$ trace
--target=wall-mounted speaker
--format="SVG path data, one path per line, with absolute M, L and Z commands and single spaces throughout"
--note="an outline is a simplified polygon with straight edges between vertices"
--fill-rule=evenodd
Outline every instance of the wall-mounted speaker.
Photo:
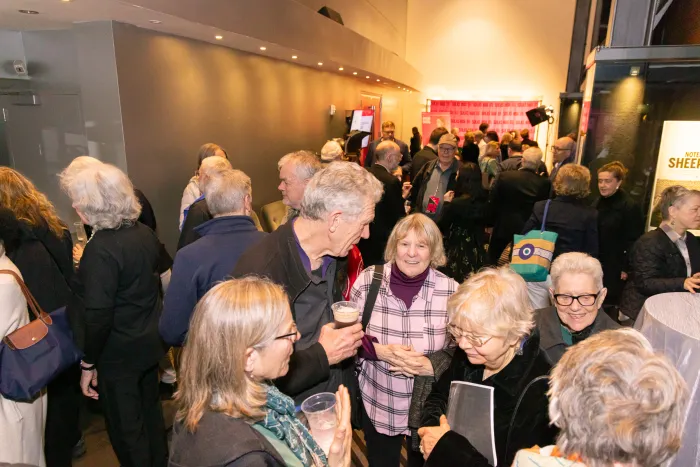
M 529 121 L 532 126 L 535 126 L 548 120 L 548 116 L 546 110 L 544 106 L 542 106 L 530 110 L 526 112 L 526 117 L 527 115 Z
M 341 15 L 336 11 L 326 6 L 324 6 L 318 10 L 318 13 L 340 24 L 340 25 L 344 25 Z

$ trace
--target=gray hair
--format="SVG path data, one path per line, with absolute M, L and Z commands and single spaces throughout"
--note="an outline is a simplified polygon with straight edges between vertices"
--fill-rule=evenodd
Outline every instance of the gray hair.
M 134 192 L 133 186 L 127 175 L 115 166 L 105 163 L 85 168 L 66 179 L 66 183 L 63 188 L 71 199 L 75 209 L 80 212 L 95 230 L 119 228 L 123 223 L 134 223 L 141 213 L 141 206 Z
M 521 163 L 522 167 L 534 170 L 538 168 L 541 162 L 543 157 L 543 153 L 540 148 L 535 147 L 531 147 L 526 150 L 523 153 L 522 159 Z
M 294 164 L 296 176 L 302 181 L 311 179 L 315 174 L 317 172 L 323 168 L 323 166 L 316 155 L 308 151 L 302 150 L 287 154 L 280 159 L 278 163 L 278 170 L 288 163 Z
M 587 254 L 579 252 L 569 252 L 561 255 L 554 260 L 551 266 L 551 276 L 555 290 L 557 289 L 559 281 L 563 275 L 567 273 L 574 274 L 584 274 L 590 276 L 593 280 L 596 288 L 600 291 L 603 287 L 603 273 L 601 263 L 597 259 L 592 257 Z
M 341 211 L 346 218 L 356 219 L 368 203 L 376 204 L 381 198 L 383 191 L 383 185 L 368 171 L 356 164 L 348 162 L 334 162 L 315 174 L 306 187 L 301 204 L 300 216 L 312 220 L 321 220 L 334 211 Z
M 89 156 L 78 156 L 72 160 L 70 164 L 58 174 L 59 182 L 65 192 L 67 184 L 70 184 L 70 180 L 78 173 L 86 168 L 100 165 L 103 163 L 96 158 Z
M 636 330 L 622 328 L 598 333 L 569 348 L 551 372 L 549 418 L 560 430 L 557 445 L 564 455 L 579 454 L 588 467 L 603 467 L 618 463 L 643 467 L 660 466 L 680 449 L 688 394 L 687 387 L 682 377 L 667 358 L 662 353 L 655 353 L 646 338 Z
M 201 192 L 204 192 L 211 178 L 225 171 L 233 169 L 228 159 L 221 157 L 209 157 L 204 159 L 199 169 L 199 187 Z
M 245 207 L 245 196 L 252 196 L 252 185 L 250 177 L 240 170 L 231 169 L 212 175 L 204 190 L 206 202 L 208 208 L 213 217 L 217 217 L 226 214 L 243 211 Z
M 322 162 L 329 163 L 335 161 L 340 161 L 344 153 L 342 147 L 338 142 L 333 140 L 328 140 L 324 145 L 321 151 L 321 158 Z
M 400 147 L 395 142 L 391 141 L 382 141 L 377 147 L 375 152 L 376 160 L 379 161 L 383 161 L 392 153 L 400 153 Z
M 674 185 L 663 190 L 661 197 L 657 205 L 657 209 L 661 211 L 662 220 L 668 220 L 670 207 L 674 206 L 677 207 L 684 204 L 689 198 L 695 195 L 700 195 L 700 191 L 688 189 L 680 185 Z

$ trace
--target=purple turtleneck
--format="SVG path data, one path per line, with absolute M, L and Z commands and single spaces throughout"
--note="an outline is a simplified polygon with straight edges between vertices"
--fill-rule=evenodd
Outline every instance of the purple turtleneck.
M 390 290 L 394 295 L 405 303 L 407 310 L 411 307 L 413 299 L 420 291 L 429 272 L 429 267 L 423 273 L 411 278 L 402 273 L 397 265 L 393 264 L 391 269 L 390 284 Z

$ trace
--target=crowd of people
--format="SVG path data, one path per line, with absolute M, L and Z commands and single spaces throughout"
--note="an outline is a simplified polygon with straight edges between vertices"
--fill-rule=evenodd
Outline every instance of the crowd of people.
M 688 395 L 684 381 L 666 357 L 654 351 L 643 336 L 624 325 L 637 318 L 646 298 L 664 292 L 700 291 L 700 244 L 690 231 L 700 228 L 700 192 L 676 186 L 665 189 L 659 202 L 661 227 L 644 234 L 642 209 L 623 188 L 627 170 L 621 162 L 611 162 L 597 169 L 598 198 L 590 200 L 591 172 L 576 162 L 573 137 L 559 138 L 552 146 L 553 166 L 548 172 L 542 152 L 526 130 L 499 136 L 485 123 L 463 138 L 441 127 L 432 131 L 424 147 L 416 127 L 409 145 L 397 139 L 393 122 L 383 122 L 381 135 L 358 162 L 347 161 L 342 140 L 326 142 L 320 152 L 296 151 L 281 157 L 278 167 L 284 215 L 279 226 L 264 232 L 253 209 L 253 183 L 221 146 L 206 143 L 197 154 L 197 170 L 183 191 L 179 223 L 181 233 L 174 260 L 158 238 L 155 215 L 147 199 L 119 168 L 87 156 L 77 158 L 59 174 L 60 183 L 89 239 L 74 246 L 70 227 L 59 218 L 51 201 L 18 171 L 0 167 L 0 268 L 18 272 L 44 312 L 66 307 L 75 341 L 85 356 L 29 401 L 0 397 L 0 462 L 63 467 L 83 448 L 78 418 L 82 396 L 99 401 L 115 456 L 123 467 L 268 466 L 350 466 L 353 428 L 363 430 L 369 466 L 399 466 L 404 445 L 409 466 L 489 466 L 493 462 L 450 426 L 446 418 L 453 381 L 493 387 L 495 456 L 498 465 L 659 466 L 679 450 Z M 542 229 L 558 234 L 547 280 L 528 283 L 510 267 L 514 236 Z M 299 416 L 302 401 L 321 392 L 336 395 L 337 428 L 329 448 L 322 447 Z M 0 274 L 0 300 L 7 310 L 0 318 L 2 338 L 30 322 L 26 299 L 14 277 Z M 175 422 L 168 442 L 158 386 L 166 374 L 176 374 Z M 331 305 L 348 299 L 361 312 L 359 321 L 343 327 L 335 323 Z

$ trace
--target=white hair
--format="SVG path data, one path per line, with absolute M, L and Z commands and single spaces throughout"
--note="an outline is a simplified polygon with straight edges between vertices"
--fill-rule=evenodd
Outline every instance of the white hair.
M 208 157 L 203 160 L 199 169 L 199 173 L 205 175 L 206 177 L 210 177 L 216 174 L 232 168 L 230 161 L 228 159 L 221 157 Z
M 72 160 L 70 164 L 58 174 L 60 184 L 63 189 L 70 183 L 71 178 L 81 171 L 89 167 L 97 166 L 102 164 L 102 162 L 95 158 L 90 156 L 78 156 Z
M 294 166 L 296 175 L 302 181 L 308 180 L 312 178 L 314 174 L 323 168 L 322 164 L 317 156 L 309 151 L 302 150 L 287 154 L 280 159 L 278 163 L 278 170 L 281 170 L 284 165 L 291 162 Z
M 313 220 L 321 220 L 334 211 L 341 211 L 346 218 L 354 219 L 358 217 L 368 203 L 375 204 L 380 201 L 383 191 L 383 185 L 372 174 L 355 163 L 345 162 L 334 162 L 315 174 L 306 187 L 301 204 L 300 215 L 305 218 Z
M 523 152 L 522 161 L 522 167 L 528 168 L 533 170 L 538 168 L 541 162 L 543 157 L 543 153 L 540 148 L 536 147 L 531 147 Z
M 338 142 L 333 140 L 328 140 L 324 145 L 321 151 L 321 158 L 322 162 L 327 162 L 340 161 L 344 153 L 342 148 Z
M 101 163 L 84 169 L 67 178 L 64 189 L 72 201 L 74 208 L 82 214 L 90 225 L 96 230 L 117 228 L 126 223 L 132 223 L 137 220 L 141 212 L 141 206 L 134 192 L 133 186 L 127 175 L 114 165 Z
M 589 276 L 593 279 L 596 288 L 600 291 L 603 287 L 603 273 L 601 263 L 597 259 L 592 257 L 587 254 L 579 252 L 569 252 L 561 255 L 554 260 L 551 267 L 551 276 L 555 290 L 557 290 L 559 281 L 564 274 L 583 274 Z
M 236 212 L 242 212 L 245 207 L 244 201 L 246 196 L 252 196 L 252 185 L 250 177 L 240 170 L 230 169 L 212 175 L 206 185 L 204 192 L 206 203 L 209 210 L 213 217 L 215 217 Z

